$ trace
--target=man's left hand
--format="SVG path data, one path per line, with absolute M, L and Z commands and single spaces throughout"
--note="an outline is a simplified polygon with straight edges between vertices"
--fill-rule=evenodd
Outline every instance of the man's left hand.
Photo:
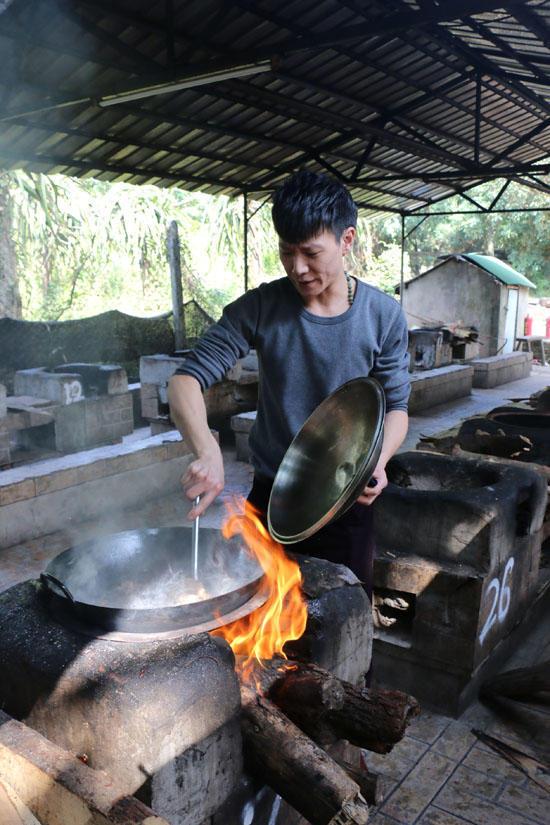
M 379 463 L 376 467 L 369 483 L 364 489 L 362 493 L 357 500 L 358 503 L 369 506 L 371 505 L 384 489 L 387 486 L 388 482 L 384 464 Z

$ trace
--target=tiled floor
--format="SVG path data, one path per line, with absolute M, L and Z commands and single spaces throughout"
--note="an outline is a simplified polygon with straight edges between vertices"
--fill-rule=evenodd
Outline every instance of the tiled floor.
M 550 795 L 530 780 L 527 776 L 482 744 L 471 732 L 471 727 L 476 727 L 527 752 L 540 756 L 542 751 L 533 749 L 528 730 L 521 736 L 516 736 L 504 719 L 477 703 L 465 712 L 458 721 L 424 711 L 411 725 L 405 738 L 387 756 L 365 753 L 368 767 L 388 778 L 390 791 L 380 808 L 370 819 L 377 825 L 462 825 L 548 825 L 550 821 Z M 547 734 L 550 738 L 550 710 L 539 711 L 537 724 L 546 726 Z

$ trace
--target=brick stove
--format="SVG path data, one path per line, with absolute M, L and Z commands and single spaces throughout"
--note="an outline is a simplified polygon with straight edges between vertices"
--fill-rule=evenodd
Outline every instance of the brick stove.
M 116 443 L 133 431 L 133 410 L 132 399 L 128 386 L 126 371 L 117 365 L 75 363 L 61 365 L 50 369 L 40 368 L 17 371 L 14 377 L 14 396 L 7 398 L 7 428 L 10 432 L 12 443 L 12 453 L 17 451 L 42 450 L 68 453 L 90 448 L 107 443 Z
M 243 411 L 255 410 L 257 405 L 258 385 L 259 376 L 257 354 L 252 350 L 245 358 L 238 360 L 236 364 L 226 375 L 223 380 L 216 383 L 204 392 L 204 397 L 210 426 L 222 431 L 227 430 L 230 417 Z M 168 381 L 183 362 L 185 351 L 179 356 L 171 356 L 162 354 L 142 356 L 140 360 L 141 404 L 141 411 L 143 418 L 150 422 L 152 434 L 175 428 L 170 419 L 167 393 Z
M 128 794 L 135 794 L 174 825 L 240 825 L 244 820 L 252 825 L 288 825 L 304 821 L 268 787 L 243 774 L 241 734 L 239 723 L 240 699 L 233 655 L 226 643 L 205 633 L 177 638 L 125 643 L 84 636 L 54 621 L 40 592 L 42 586 L 34 580 L 21 583 L 0 595 L 0 666 L 3 676 L 0 688 L 0 702 L 4 710 L 71 752 L 86 756 L 89 766 L 106 770 Z M 370 605 L 361 585 L 347 569 L 318 559 L 300 559 L 309 616 L 306 633 L 286 651 L 295 658 L 315 663 L 352 683 L 360 682 L 370 663 L 372 636 Z
M 378 618 L 374 647 L 375 676 L 382 681 L 413 693 L 419 700 L 440 711 L 457 716 L 476 695 L 481 680 L 491 674 L 511 648 L 518 626 L 536 620 L 530 617 L 539 601 L 538 578 L 543 522 L 547 499 L 546 481 L 528 468 L 428 453 L 415 452 L 396 455 L 387 466 L 389 486 L 374 506 L 378 552 L 374 575 L 375 601 Z

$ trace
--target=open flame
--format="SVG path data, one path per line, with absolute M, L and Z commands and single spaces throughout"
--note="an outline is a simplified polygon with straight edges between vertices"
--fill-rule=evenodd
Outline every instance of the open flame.
M 250 614 L 235 622 L 212 631 L 216 635 L 225 638 L 229 643 L 236 657 L 241 659 L 244 676 L 250 673 L 256 660 L 261 666 L 263 660 L 272 659 L 276 654 L 286 658 L 283 649 L 286 642 L 300 638 L 306 629 L 307 609 L 301 590 L 302 576 L 298 564 L 286 555 L 281 545 L 272 539 L 259 517 L 259 512 L 247 501 L 241 501 L 230 508 L 230 513 L 222 528 L 222 534 L 228 539 L 240 534 L 249 550 L 257 559 L 265 574 L 268 597 L 264 604 Z

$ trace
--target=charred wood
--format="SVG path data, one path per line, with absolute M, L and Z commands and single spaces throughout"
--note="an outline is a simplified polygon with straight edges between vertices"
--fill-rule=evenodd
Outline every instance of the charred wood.
M 241 685 L 242 727 L 244 742 L 245 762 L 249 771 L 266 782 L 313 825 L 364 825 L 368 820 L 368 806 L 360 791 L 360 787 L 332 758 L 297 727 L 268 699 L 259 695 L 252 686 Z
M 397 690 L 371 689 L 359 689 L 344 681 L 345 700 L 342 709 L 328 711 L 326 721 L 338 736 L 359 747 L 379 753 L 389 753 L 394 745 L 402 739 L 409 723 L 420 711 L 417 701 L 409 695 Z
M 341 756 L 331 753 L 331 755 L 337 763 L 359 787 L 362 795 L 370 806 L 377 807 L 382 804 L 387 795 L 387 790 L 384 778 L 377 773 L 369 771 L 365 763 L 358 760 L 356 764 Z
M 483 684 L 481 691 L 481 695 L 488 698 L 499 697 L 504 697 L 512 699 L 532 701 L 537 700 L 550 703 L 550 660 L 532 667 L 517 669 L 500 674 Z
M 316 665 L 298 662 L 283 662 L 274 660 L 268 667 L 255 671 L 255 680 L 261 693 L 269 697 L 283 712 L 288 718 L 315 741 L 325 747 L 340 739 L 344 739 L 359 747 L 379 753 L 388 753 L 402 738 L 409 723 L 419 712 L 419 706 L 414 698 L 400 691 L 379 689 L 361 689 L 339 679 Z

